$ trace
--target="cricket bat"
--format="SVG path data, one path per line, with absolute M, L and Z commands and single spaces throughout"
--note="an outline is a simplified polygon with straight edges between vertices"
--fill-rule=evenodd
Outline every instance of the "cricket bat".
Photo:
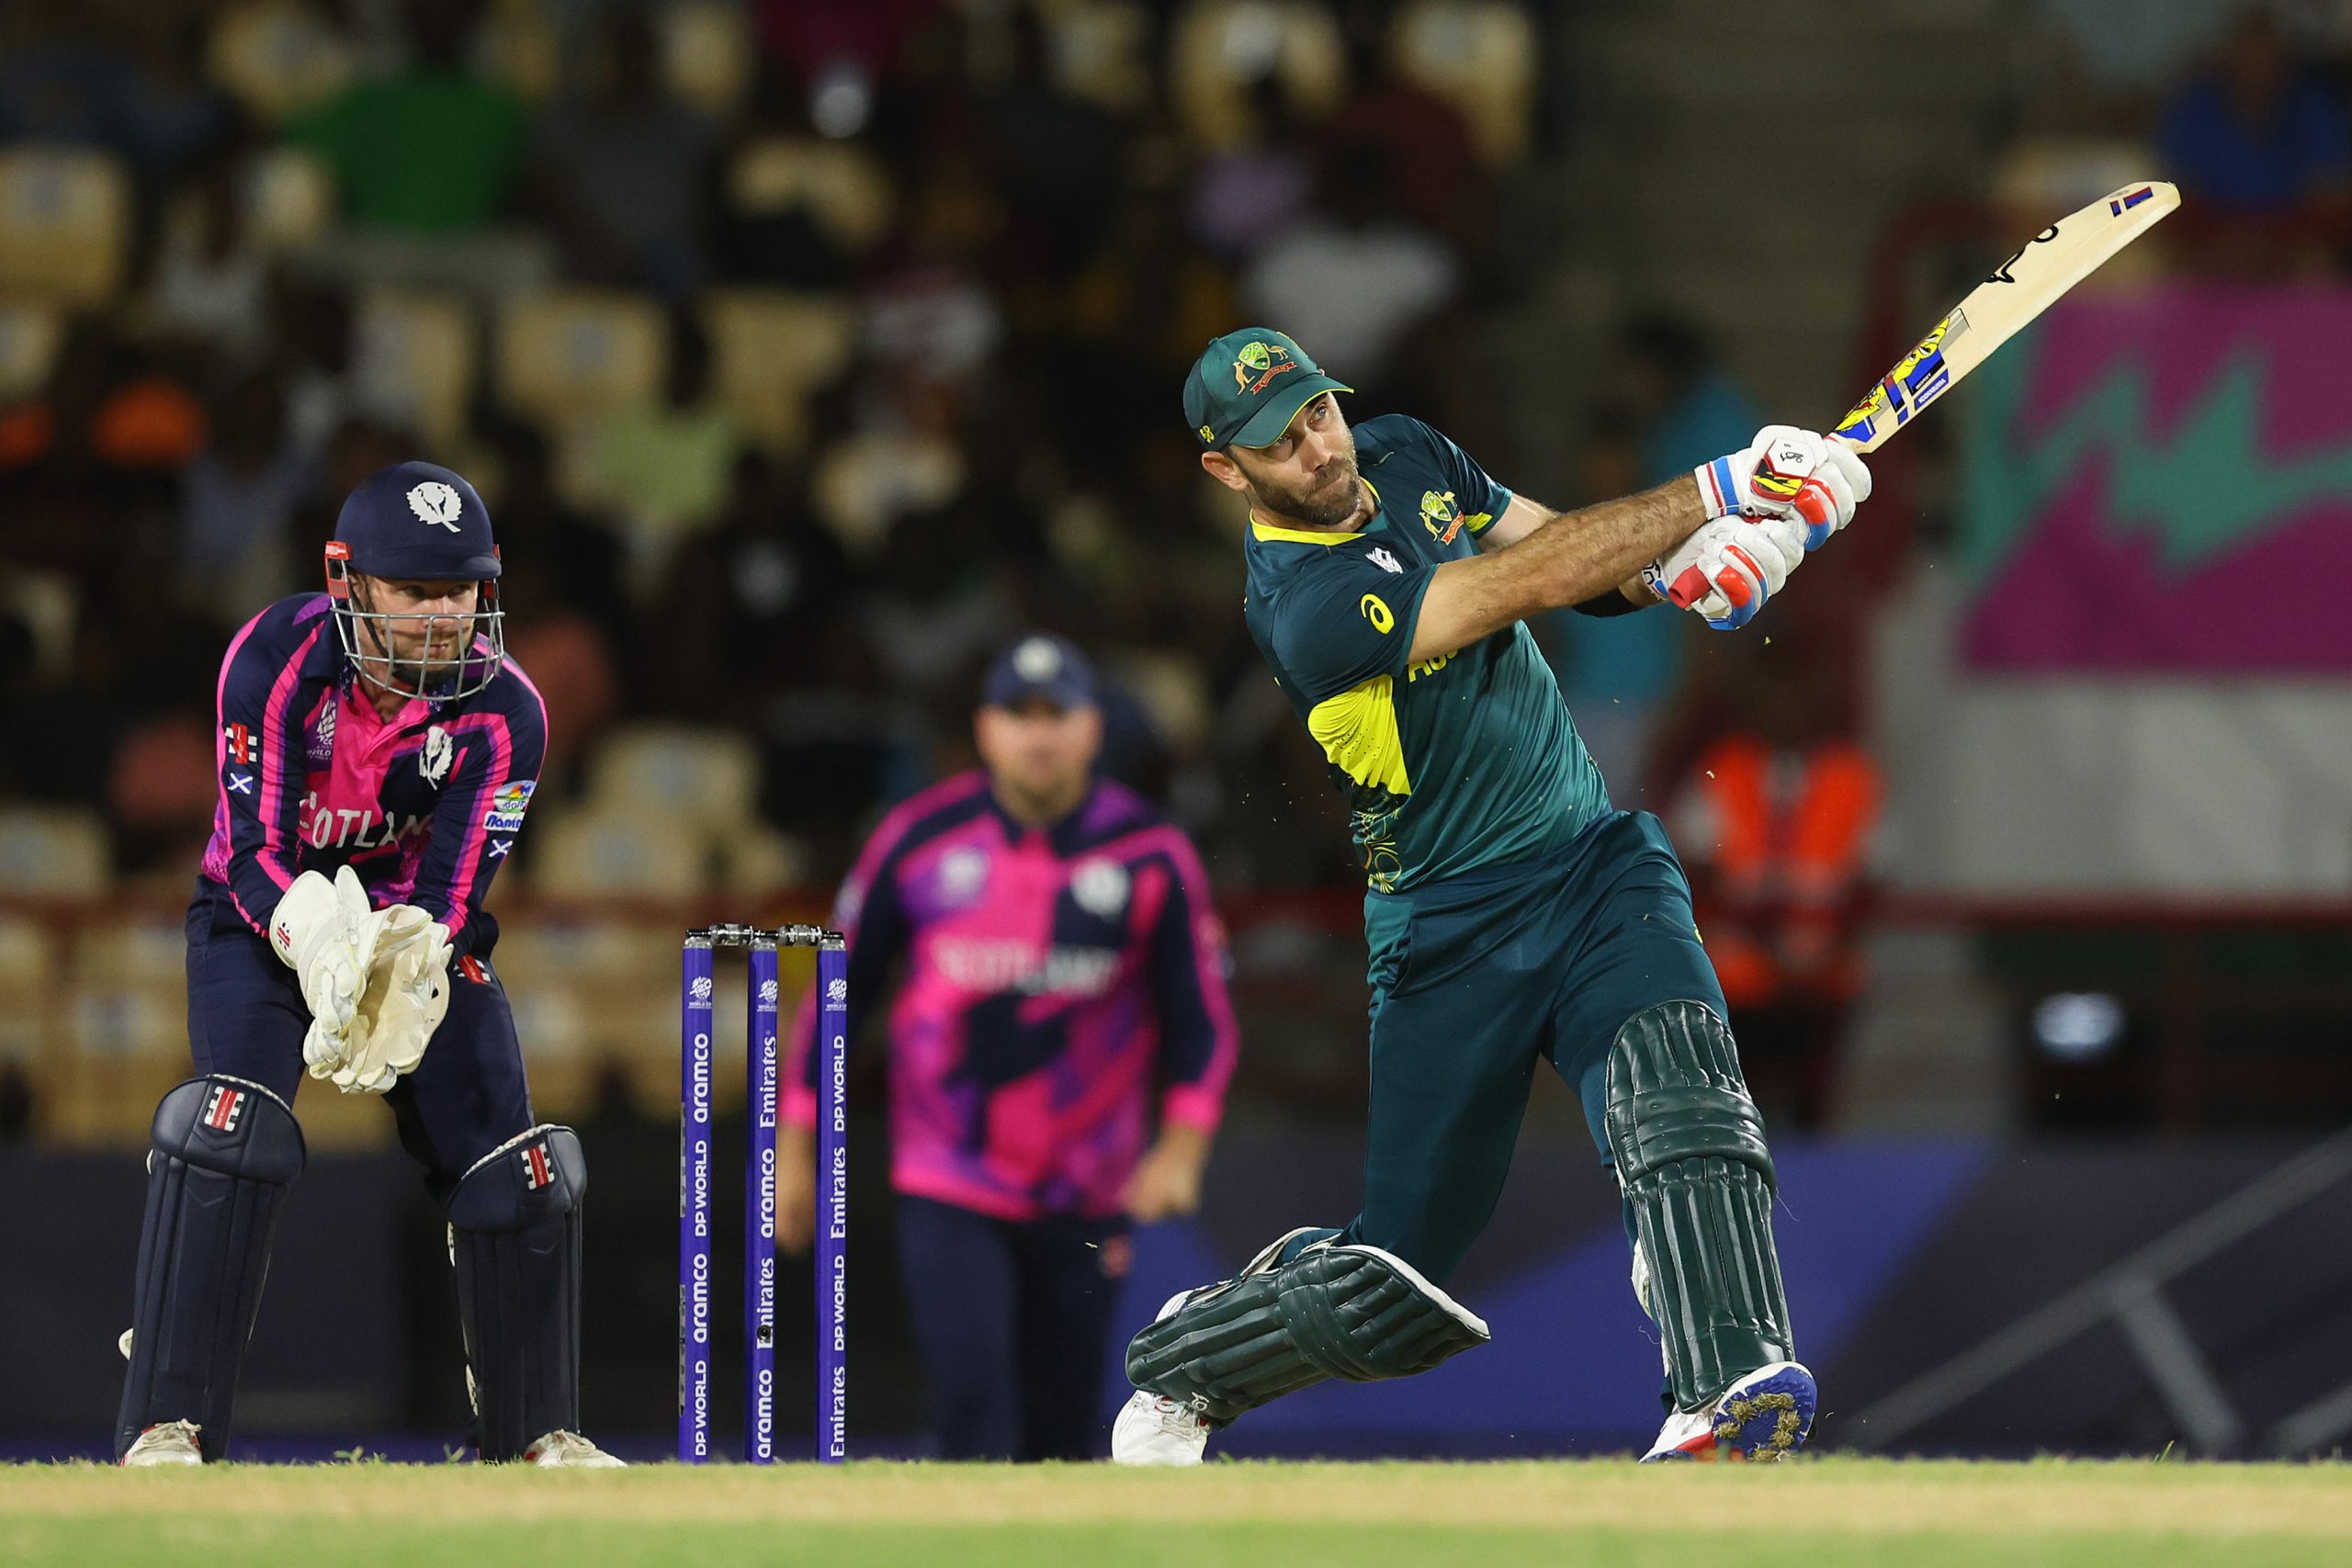
M 1976 287 L 1876 384 L 1832 432 L 1866 454 L 1878 448 L 1895 432 L 1993 355 L 1996 349 L 2098 267 L 2176 209 L 2180 200 L 2175 185 L 2147 181 L 2123 187 L 2043 229 Z

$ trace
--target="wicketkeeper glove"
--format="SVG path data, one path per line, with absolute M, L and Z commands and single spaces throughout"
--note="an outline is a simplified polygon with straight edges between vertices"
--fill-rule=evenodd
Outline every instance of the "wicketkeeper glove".
M 345 1093 L 382 1093 L 416 1066 L 447 1012 L 448 998 L 447 965 L 452 953 L 447 929 L 415 906 L 396 905 L 372 914 L 362 940 L 372 951 L 368 978 L 336 1060 L 311 1066 L 313 1077 L 328 1077 Z
M 366 983 L 371 953 L 359 951 L 360 925 L 368 911 L 368 900 L 355 874 L 347 865 L 339 869 L 332 884 L 317 871 L 304 872 L 291 883 L 268 921 L 268 941 L 280 958 L 296 973 L 303 998 L 313 1018 L 302 1046 L 306 1063 L 338 1055 Z

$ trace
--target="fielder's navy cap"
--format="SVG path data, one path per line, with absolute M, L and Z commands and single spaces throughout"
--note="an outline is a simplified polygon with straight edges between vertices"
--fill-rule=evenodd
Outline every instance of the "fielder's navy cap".
M 349 568 L 371 576 L 428 581 L 494 580 L 502 573 L 488 513 L 473 485 L 453 470 L 424 461 L 409 461 L 380 469 L 362 480 L 346 498 L 338 516 L 334 538 L 346 548 Z
M 1302 407 L 1321 392 L 1354 390 L 1327 375 L 1288 335 L 1268 329 L 1252 326 L 1214 339 L 1188 374 L 1184 390 L 1185 419 L 1205 449 L 1219 450 L 1229 445 L 1261 447 L 1275 443 Z
M 1068 639 L 1049 634 L 1033 634 L 1019 640 L 1000 653 L 990 666 L 983 684 L 982 702 L 989 706 L 1012 707 L 1030 699 L 1042 699 L 1064 709 L 1097 705 L 1098 693 L 1094 671 L 1083 653 Z

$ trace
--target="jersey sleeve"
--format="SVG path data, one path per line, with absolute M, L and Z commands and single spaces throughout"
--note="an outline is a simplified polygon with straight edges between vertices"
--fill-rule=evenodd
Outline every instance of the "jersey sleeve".
M 837 895 L 832 916 L 833 929 L 842 932 L 847 942 L 848 993 L 843 1038 L 854 1043 L 870 999 L 878 995 L 890 968 L 907 942 L 909 927 L 898 893 L 894 866 L 910 822 L 901 814 L 892 814 L 875 832 Z M 818 1106 L 814 1042 L 820 1001 L 813 987 L 804 995 L 792 1021 L 782 1077 L 780 1114 L 785 1123 L 804 1128 L 815 1126 Z
M 1405 671 L 1421 602 L 1435 567 L 1407 565 L 1401 572 L 1388 570 L 1353 543 L 1329 547 L 1327 558 L 1306 564 L 1272 600 L 1271 641 L 1281 668 L 1311 703 L 1332 697 L 1381 676 L 1397 676 Z
M 308 783 L 300 699 L 304 685 L 300 675 L 317 638 L 327 632 L 323 616 L 300 637 L 274 624 L 274 612 L 266 612 L 242 629 L 225 655 L 217 687 L 216 783 L 225 858 L 206 870 L 227 886 L 239 913 L 256 932 L 263 934 L 278 900 L 299 873 L 300 808 Z
M 1191 843 L 1178 835 L 1168 855 L 1172 879 L 1150 937 L 1150 975 L 1159 1023 L 1160 1077 L 1164 1083 L 1161 1120 L 1213 1132 L 1221 1119 L 1226 1093 L 1238 1054 L 1238 1031 L 1227 987 L 1227 957 L 1223 930 L 1212 906 L 1206 874 Z
M 1514 492 L 1494 480 L 1476 460 L 1441 432 L 1416 420 L 1420 434 L 1430 446 L 1431 457 L 1453 492 L 1468 533 L 1475 536 L 1481 535 L 1510 507 Z
M 547 729 L 544 704 L 511 663 L 501 680 L 514 679 L 518 694 L 504 704 L 466 714 L 447 725 L 458 748 L 448 783 L 443 789 L 410 901 L 447 928 L 455 956 L 469 954 L 482 922 L 479 919 L 489 887 L 519 833 L 544 761 Z

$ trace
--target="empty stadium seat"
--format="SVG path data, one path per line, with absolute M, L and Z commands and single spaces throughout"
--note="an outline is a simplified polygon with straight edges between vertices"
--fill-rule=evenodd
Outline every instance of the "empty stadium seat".
M 892 189 L 887 171 L 869 151 L 855 144 L 797 137 L 768 137 L 745 144 L 729 165 L 726 186 L 729 204 L 739 213 L 758 218 L 804 209 L 827 237 L 853 254 L 865 250 L 887 233 L 891 219 Z
M 0 153 L 0 299 L 69 306 L 102 303 L 113 295 L 125 265 L 131 218 L 130 177 L 119 160 L 101 151 L 59 147 L 26 147 Z
M 533 827 L 540 838 L 533 855 L 531 884 L 544 897 L 594 902 L 618 897 L 684 898 L 707 891 L 710 878 L 699 835 L 680 823 L 645 810 L 592 810 L 564 812 Z
M 662 79 L 669 93 L 682 104 L 714 118 L 725 118 L 740 105 L 747 92 L 757 51 L 747 15 L 741 6 L 715 0 L 684 0 L 668 7 L 660 17 Z
M 326 100 L 344 85 L 352 72 L 348 52 L 330 18 L 316 6 L 293 0 L 263 0 L 228 9 L 215 21 L 208 41 L 207 68 L 212 81 L 253 115 L 266 122 L 279 121 Z
M 500 400 L 510 411 L 561 428 L 631 405 L 653 400 L 659 395 L 667 368 L 670 336 L 661 306 L 650 298 L 615 290 L 565 288 L 519 299 L 505 308 L 498 323 L 495 353 L 496 380 Z
M 47 378 L 62 334 L 62 319 L 59 310 L 38 305 L 0 306 L 0 403 L 31 395 L 40 389 Z
M 281 145 L 254 153 L 244 171 L 244 211 L 247 229 L 255 243 L 269 251 L 296 249 L 315 241 L 331 227 L 334 215 L 334 191 L 331 173 L 316 156 L 292 145 Z
M 65 898 L 92 897 L 107 892 L 110 878 L 110 858 L 107 831 L 97 813 L 84 808 L 10 805 L 0 807 L 0 893 L 20 896 Z
M 1398 14 L 1389 40 L 1392 62 L 1399 74 L 1450 100 L 1464 117 L 1485 161 L 1498 167 L 1524 158 L 1532 137 L 1535 91 L 1542 68 L 1542 40 L 1529 13 L 1510 0 L 1417 0 Z
M 797 450 L 805 441 L 808 401 L 812 393 L 840 375 L 856 353 L 861 321 L 855 305 L 847 299 L 768 289 L 724 288 L 707 291 L 703 307 L 705 331 L 713 353 L 713 394 L 754 439 L 772 448 Z
M 737 732 L 672 725 L 643 725 L 616 729 L 598 749 L 589 775 L 592 808 L 619 814 L 654 816 L 695 834 L 725 835 L 750 829 L 755 822 L 761 764 L 753 743 Z
M 1328 8 L 1303 0 L 1196 0 L 1172 24 L 1169 50 L 1169 74 L 1172 99 L 1187 133 L 1200 145 L 1215 150 L 1241 141 L 1251 124 L 1247 99 L 1269 76 L 1279 80 L 1295 106 L 1312 116 L 1337 107 L 1346 86 L 1345 51 L 1338 26 Z
M 1131 112 L 1136 105 L 1151 101 L 1154 85 L 1148 46 L 1152 29 L 1149 11 L 1133 0 L 1079 0 L 1049 9 L 1045 17 L 1052 39 L 1052 62 L 1056 84 L 1065 92 L 1121 116 Z
M 465 427 L 475 380 L 476 352 L 473 321 L 462 304 L 447 298 L 379 288 L 363 297 L 355 321 L 355 375 L 360 404 L 371 412 L 391 417 L 437 444 L 454 441 Z

